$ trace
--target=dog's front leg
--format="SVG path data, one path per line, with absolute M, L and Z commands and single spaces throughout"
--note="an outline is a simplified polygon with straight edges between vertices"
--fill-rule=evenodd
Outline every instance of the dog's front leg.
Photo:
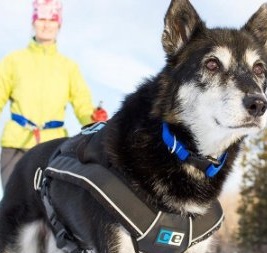
M 115 225 L 114 223 L 105 226 L 104 230 L 101 229 L 103 234 L 102 235 L 102 241 L 99 240 L 99 235 L 98 238 L 98 246 L 99 252 L 112 253 L 135 253 L 139 252 L 135 250 L 131 237 L 127 230 L 122 226 L 116 223 Z M 99 232 L 98 230 L 98 236 L 99 234 L 100 230 Z
M 130 235 L 126 229 L 122 226 L 118 224 L 109 224 L 111 225 L 107 225 L 104 232 L 104 236 L 103 241 L 106 241 L 106 243 L 99 243 L 100 252 L 113 253 L 137 253 L 137 252 L 134 247 L 131 236 Z
M 128 231 L 123 228 L 125 227 L 120 226 L 117 228 L 118 232 L 119 244 L 119 248 L 117 252 L 120 253 L 136 253 L 132 240 L 132 238 L 128 232 Z

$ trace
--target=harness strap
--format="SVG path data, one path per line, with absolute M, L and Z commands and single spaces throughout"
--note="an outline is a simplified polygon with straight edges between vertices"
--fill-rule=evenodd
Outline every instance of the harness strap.
M 89 253 L 94 251 L 90 249 L 83 249 L 78 246 L 74 239 L 72 235 L 68 233 L 64 226 L 59 220 L 52 204 L 49 193 L 50 180 L 46 177 L 43 181 L 43 185 L 41 189 L 41 196 L 43 203 L 45 207 L 46 213 L 51 225 L 55 235 L 56 243 L 58 248 L 63 250 L 64 252 L 73 253 Z
M 43 126 L 39 126 L 35 124 L 35 123 L 21 115 L 13 113 L 11 115 L 11 119 L 20 125 L 20 126 L 30 128 L 28 129 L 32 130 L 35 137 L 37 143 L 41 142 L 40 141 L 40 130 L 56 128 L 62 127 L 64 124 L 64 122 L 62 121 L 52 121 L 46 122 Z
M 125 184 L 109 170 L 98 164 L 90 164 L 90 168 L 88 168 L 88 164 L 81 164 L 77 159 L 69 157 L 58 156 L 50 163 L 48 168 L 44 171 L 44 175 L 53 178 L 75 184 L 89 191 L 94 197 L 117 217 L 121 217 L 122 223 L 136 238 L 143 237 L 157 217 L 159 213 L 150 208 L 133 193 L 126 184 Z M 146 219 L 140 219 L 141 214 Z

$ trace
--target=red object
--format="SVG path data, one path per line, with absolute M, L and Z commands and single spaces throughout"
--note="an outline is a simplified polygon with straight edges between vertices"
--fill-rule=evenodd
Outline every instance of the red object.
M 95 110 L 92 116 L 92 119 L 96 122 L 103 121 L 107 121 L 108 117 L 108 115 L 106 111 L 106 110 L 103 109 L 103 108 L 99 108 Z
M 34 137 L 35 135 L 36 143 L 39 144 L 40 142 L 40 129 L 38 128 L 34 128 L 33 131 Z

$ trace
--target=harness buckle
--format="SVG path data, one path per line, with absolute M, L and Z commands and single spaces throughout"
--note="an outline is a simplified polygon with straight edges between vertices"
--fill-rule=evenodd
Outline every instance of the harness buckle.
M 65 247 L 67 243 L 66 240 L 66 236 L 67 234 L 65 229 L 63 228 L 54 236 L 56 237 L 56 241 L 57 247 L 61 248 L 60 249 L 64 247 L 64 245 Z M 53 223 L 52 225 L 54 225 Z
M 98 123 L 94 123 L 93 125 L 88 125 L 83 127 L 81 131 L 81 134 L 84 135 L 88 135 L 93 134 L 97 132 L 102 129 L 102 128 L 106 126 L 106 122 L 96 122 Z
M 38 166 L 38 168 L 35 173 L 34 180 L 34 187 L 35 191 L 41 191 L 42 180 L 43 176 L 43 171 L 40 166 L 39 168 Z

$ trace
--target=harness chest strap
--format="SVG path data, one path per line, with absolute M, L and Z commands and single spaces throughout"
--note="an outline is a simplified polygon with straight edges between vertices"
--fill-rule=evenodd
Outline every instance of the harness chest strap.
M 138 247 L 138 251 L 149 253 L 181 253 L 193 245 L 207 238 L 216 230 L 220 227 L 224 217 L 220 203 L 216 200 L 205 215 L 195 218 L 183 215 L 166 213 L 155 210 L 148 206 L 135 195 L 127 185 L 126 185 L 109 170 L 98 164 L 82 164 L 76 159 L 69 157 L 58 156 L 49 164 L 44 173 L 50 180 L 57 179 L 71 183 L 83 188 L 88 191 L 130 232 L 137 242 Z

